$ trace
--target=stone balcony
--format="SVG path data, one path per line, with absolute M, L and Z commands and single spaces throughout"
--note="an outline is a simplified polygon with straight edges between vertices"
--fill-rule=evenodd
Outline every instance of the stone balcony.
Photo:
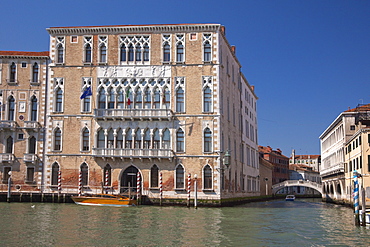
M 38 156 L 36 154 L 26 153 L 23 158 L 25 162 L 34 163 L 38 160 Z
M 0 156 L 0 163 L 6 162 L 7 163 L 13 163 L 15 159 L 14 154 L 8 153 L 1 153 Z
M 17 122 L 16 121 L 8 120 L 1 120 L 0 123 L 0 131 L 7 130 L 9 130 L 14 131 L 18 126 Z
M 172 110 L 168 109 L 94 109 L 94 115 L 95 119 L 100 120 L 122 120 L 120 121 L 129 120 L 151 120 L 149 121 L 156 120 L 171 120 L 173 116 Z
M 27 131 L 28 130 L 38 131 L 41 127 L 40 123 L 36 121 L 24 121 L 24 127 Z
M 104 148 L 93 148 L 93 156 L 96 158 L 101 158 L 105 159 L 109 158 L 116 159 L 168 159 L 172 160 L 173 157 L 174 159 L 174 152 L 170 149 L 124 149 Z

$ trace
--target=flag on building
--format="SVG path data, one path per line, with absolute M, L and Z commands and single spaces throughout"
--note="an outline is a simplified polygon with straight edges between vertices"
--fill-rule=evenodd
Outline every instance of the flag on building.
M 130 92 L 129 88 L 126 93 L 127 105 L 129 106 L 131 103 L 131 101 L 129 97 L 130 93 Z
M 93 96 L 92 95 L 91 87 L 86 87 L 83 92 L 81 96 L 80 95 L 80 99 L 83 99 L 89 96 Z

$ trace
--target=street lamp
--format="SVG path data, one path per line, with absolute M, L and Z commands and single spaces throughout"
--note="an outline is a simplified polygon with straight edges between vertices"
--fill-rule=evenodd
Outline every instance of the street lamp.
M 226 151 L 223 156 L 222 160 L 222 164 L 220 164 L 220 168 L 217 168 L 217 169 L 221 174 L 221 188 L 224 189 L 224 168 L 225 166 L 227 170 L 228 169 L 230 165 L 230 156 L 229 150 L 226 150 Z M 223 154 L 223 151 L 219 151 L 220 157 L 221 159 L 221 155 Z

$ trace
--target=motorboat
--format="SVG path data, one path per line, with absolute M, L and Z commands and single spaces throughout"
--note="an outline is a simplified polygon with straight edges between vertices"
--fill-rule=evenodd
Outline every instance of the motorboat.
M 368 210 L 365 210 L 365 221 L 368 226 L 370 223 L 370 209 L 366 209 Z M 359 218 L 361 225 L 362 223 L 362 215 L 363 211 L 361 209 L 360 212 Z
M 136 200 L 122 195 L 104 194 L 98 194 L 94 195 L 89 195 L 73 196 L 71 197 L 74 202 L 79 205 L 100 206 L 107 206 L 122 207 L 126 207 L 136 205 Z
M 285 199 L 287 201 L 294 201 L 295 200 L 295 196 L 293 195 L 287 195 Z

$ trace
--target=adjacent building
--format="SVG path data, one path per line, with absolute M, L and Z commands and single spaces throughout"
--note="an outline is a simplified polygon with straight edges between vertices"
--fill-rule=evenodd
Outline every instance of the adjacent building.
M 48 82 L 48 70 L 49 52 L 30 52 L 0 51 L 0 143 L 0 157 L 1 189 L 7 188 L 8 178 L 12 177 L 14 188 L 19 191 L 39 191 L 43 182 L 42 169 L 43 171 L 44 149 L 44 135 L 46 87 Z
M 2 103 L 10 104 L 12 95 L 17 105 L 21 98 L 26 104 L 25 118 L 31 121 L 32 99 L 37 98 L 37 123 L 31 123 L 37 127 L 24 133 L 24 143 L 35 137 L 37 160 L 34 164 L 36 177 L 34 181 L 40 191 L 47 193 L 56 192 L 74 194 L 79 193 L 78 188 L 84 193 L 95 193 L 104 189 L 111 193 L 139 192 L 154 201 L 160 198 L 186 200 L 190 186 L 193 192 L 195 178 L 198 185 L 198 199 L 218 203 L 227 198 L 256 196 L 260 194 L 258 153 L 257 98 L 253 88 L 242 74 L 235 47 L 229 45 L 225 35 L 225 27 L 219 24 L 179 24 L 175 25 L 132 25 L 77 27 L 55 27 L 46 29 L 50 36 L 50 52 L 30 56 L 14 54 L 0 57 L 1 68 Z M 14 150 L 6 150 L 7 144 L 3 141 L 3 149 L 14 155 L 14 160 L 20 160 L 24 153 L 31 153 L 25 143 L 19 150 L 20 143 L 14 146 Z M 3 108 L 2 121 L 16 121 L 7 116 L 12 112 L 20 125 L 20 108 Z M 18 138 L 18 129 L 9 127 L 0 132 L 6 137 Z M 38 83 L 33 83 L 33 69 L 37 65 L 39 69 Z M 1 176 L 6 181 L 7 163 L 3 158 Z M 16 65 L 16 84 L 9 80 L 14 80 L 13 65 Z M 20 80 L 22 72 L 28 73 L 29 78 Z M 27 63 L 28 70 L 22 68 L 22 62 Z M 24 184 L 24 180 L 19 176 L 19 184 Z M 16 124 L 5 122 L 12 127 Z
M 283 155 L 281 150 L 279 149 L 274 150 L 269 146 L 265 147 L 263 146 L 259 146 L 259 151 L 260 157 L 268 161 L 273 165 L 272 180 L 272 185 L 282 182 L 286 180 L 289 180 L 289 158 Z
M 294 149 L 293 148 L 291 156 L 289 160 L 289 164 L 305 165 L 310 167 L 315 171 L 320 171 L 321 161 L 321 156 L 319 155 L 298 155 L 296 154 Z
M 360 187 L 369 188 L 369 177 L 370 173 L 369 158 L 369 142 L 368 129 L 370 125 L 370 104 L 365 105 L 359 105 L 355 108 L 342 112 L 326 130 L 320 135 L 322 161 L 320 174 L 322 178 L 323 186 L 323 198 L 339 202 L 352 203 L 353 185 L 353 179 L 354 173 L 359 173 L 362 177 L 359 181 Z

